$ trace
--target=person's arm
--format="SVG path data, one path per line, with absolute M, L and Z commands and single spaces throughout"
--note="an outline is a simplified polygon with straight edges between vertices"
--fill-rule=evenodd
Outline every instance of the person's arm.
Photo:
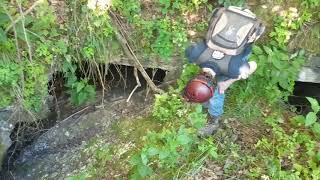
M 201 41 L 197 43 L 194 43 L 188 47 L 185 51 L 185 54 L 187 58 L 189 63 L 196 63 L 197 60 L 201 54 L 206 48 L 206 43 L 205 45 L 204 41 Z
M 248 61 L 249 68 L 240 68 L 240 75 L 235 79 L 229 79 L 225 81 L 218 82 L 219 92 L 221 94 L 223 94 L 231 85 L 232 84 L 237 81 L 241 79 L 246 79 L 253 73 L 254 73 L 257 68 L 257 65 L 255 61 L 250 61 L 249 63 Z
M 248 62 L 248 59 L 252 51 L 252 48 L 253 44 L 248 44 L 246 48 L 245 48 L 243 53 L 242 54 L 242 58 L 241 58 L 243 62 Z
M 224 93 L 231 85 L 232 84 L 237 81 L 241 79 L 239 78 L 237 79 L 229 79 L 225 81 L 218 82 L 219 92 L 220 94 L 224 94 Z

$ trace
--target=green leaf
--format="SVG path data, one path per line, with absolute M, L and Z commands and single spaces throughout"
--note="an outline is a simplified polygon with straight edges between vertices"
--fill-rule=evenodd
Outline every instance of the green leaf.
M 287 90 L 288 90 L 290 86 L 289 87 L 289 82 L 285 79 L 279 79 L 279 85 L 283 88 Z
M 259 62 L 266 62 L 268 60 L 266 55 L 259 55 L 258 58 Z
M 76 90 L 78 94 L 85 86 L 85 84 L 81 82 L 80 82 L 78 83 L 77 84 L 77 89 Z
M 159 157 L 160 160 L 164 159 L 169 156 L 169 152 L 166 150 L 162 150 L 161 152 L 160 150 Z
M 306 117 L 305 126 L 307 127 L 313 124 L 317 121 L 317 118 L 316 113 L 312 112 L 309 112 Z
M 316 156 L 317 160 L 320 161 L 320 151 L 319 151 Z
M 183 145 L 188 144 L 191 140 L 187 135 L 183 134 L 184 135 L 179 135 L 177 139 L 179 143 Z
M 136 165 L 141 164 L 141 159 L 139 155 L 137 154 L 136 154 L 133 156 L 132 157 L 129 162 L 130 162 L 131 165 Z
M 143 151 L 140 156 L 141 156 L 142 163 L 145 165 L 147 165 L 148 161 L 148 157 L 147 156 Z
M 217 152 L 216 149 L 217 151 L 216 147 L 211 147 L 209 151 L 209 153 L 213 159 L 216 159 L 218 156 Z
M 80 105 L 84 103 L 87 99 L 87 93 L 81 92 L 80 92 L 77 97 L 78 103 Z
M 148 154 L 149 156 L 153 156 L 159 153 L 157 148 L 151 147 L 148 149 Z
M 312 128 L 312 131 L 315 133 L 320 135 L 320 123 L 316 122 L 316 124 L 315 122 Z
M 271 48 L 267 46 L 263 46 L 263 48 L 268 55 L 272 55 L 273 53 L 272 49 Z
M 316 99 L 309 97 L 307 97 L 307 100 L 310 102 L 312 110 L 316 113 L 318 113 L 320 109 L 320 107 L 318 101 Z
M 258 46 L 253 46 L 252 50 L 254 54 L 259 55 L 263 54 L 263 50 Z
M 305 55 L 305 51 L 306 50 L 302 49 L 298 52 L 298 56 L 304 56 Z
M 9 16 L 7 14 L 3 13 L 0 12 L 0 26 L 5 24 L 9 22 L 10 20 Z
M 305 121 L 305 117 L 302 115 L 298 115 L 292 118 L 292 123 L 295 123 L 296 125 L 300 125 L 298 124 L 302 125 Z
M 280 52 L 276 54 L 279 59 L 285 61 L 289 60 L 289 57 L 287 53 Z
M 198 104 L 196 107 L 196 112 L 201 113 L 203 108 L 202 109 L 202 105 Z
M 0 42 L 2 42 L 3 43 L 7 41 L 7 37 L 5 32 L 1 27 L 0 29 Z
M 73 88 L 76 82 L 77 82 L 77 78 L 74 74 L 70 73 L 72 74 L 67 73 L 67 77 L 68 77 L 67 81 L 66 86 L 70 88 Z
M 150 167 L 143 165 L 142 166 L 138 166 L 138 170 L 139 174 L 143 177 L 145 177 L 152 174 L 153 172 L 153 171 Z
M 283 68 L 282 62 L 277 59 L 273 58 L 272 59 L 272 63 L 278 70 L 282 70 Z

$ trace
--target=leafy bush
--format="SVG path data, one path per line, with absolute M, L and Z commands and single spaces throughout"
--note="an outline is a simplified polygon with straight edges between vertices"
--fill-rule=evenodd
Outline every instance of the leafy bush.
M 133 166 L 133 170 L 132 179 L 139 179 L 144 178 L 160 171 L 164 171 L 170 173 L 175 173 L 175 169 L 179 169 L 179 164 L 187 163 L 194 154 L 202 156 L 209 156 L 212 158 L 217 158 L 217 149 L 215 145 L 212 141 L 208 140 L 201 141 L 197 136 L 197 130 L 202 127 L 203 127 L 207 120 L 207 115 L 202 112 L 202 105 L 198 105 L 189 109 L 188 105 L 183 107 L 185 108 L 176 111 L 181 113 L 170 112 L 170 117 L 172 117 L 163 128 L 160 132 L 150 132 L 143 138 L 144 144 L 140 151 L 131 158 L 131 163 Z M 158 104 L 156 102 L 154 108 L 159 108 Z M 173 101 L 171 99 L 166 101 Z M 167 98 L 167 95 L 163 96 Z
M 153 116 L 158 120 L 163 122 L 173 120 L 176 116 L 183 108 L 184 105 L 182 100 L 177 94 L 173 94 L 165 93 L 164 94 L 158 95 L 156 95 L 156 97 L 153 110 Z
M 315 139 L 319 139 L 320 136 L 314 139 L 315 138 L 308 133 L 300 130 L 295 130 L 291 133 L 286 132 L 279 124 L 283 120 L 279 119 L 277 120 L 271 117 L 267 121 L 272 127 L 273 138 L 262 138 L 256 145 L 258 153 L 257 159 L 262 160 L 263 164 L 262 166 L 251 169 L 251 175 L 255 176 L 263 174 L 266 174 L 270 177 L 278 179 L 297 179 L 304 178 L 308 179 L 311 178 L 313 179 L 319 177 L 320 173 L 320 169 L 319 165 L 320 159 L 320 152 L 316 146 L 317 142 Z M 304 122 L 308 123 L 309 119 Z
M 301 66 L 304 62 L 304 51 L 299 51 L 295 53 L 290 55 L 286 50 L 270 44 L 271 45 L 260 47 L 256 45 L 253 49 L 253 54 L 250 59 L 256 60 L 259 66 L 255 75 L 259 78 L 251 80 L 253 81 L 258 81 L 257 85 L 260 87 L 256 87 L 257 89 L 266 90 L 262 95 L 269 98 L 272 102 L 280 97 L 287 98 L 292 92 L 294 87 L 294 83 L 296 79 L 299 72 Z M 278 85 L 282 91 L 280 95 L 280 93 Z M 262 79 L 264 83 L 262 85 L 261 81 Z
M 71 102 L 76 105 L 80 105 L 89 100 L 93 100 L 95 97 L 95 92 L 96 94 L 95 88 L 93 85 L 89 85 L 88 83 L 88 79 L 85 78 L 78 81 L 78 79 L 75 75 L 76 70 L 76 66 L 69 61 L 65 61 L 63 65 L 63 70 L 65 74 L 65 77 L 67 77 L 67 81 L 65 85 L 65 86 L 69 88 L 69 93 L 71 96 Z
M 309 112 L 305 117 L 301 115 L 299 115 L 295 117 L 290 122 L 299 127 L 304 126 L 307 128 L 310 128 L 315 135 L 316 136 L 319 138 L 320 138 L 320 122 L 318 122 L 319 118 L 317 116 L 320 110 L 320 108 L 319 104 L 317 100 L 309 97 L 307 97 L 307 98 L 311 105 L 311 107 L 313 111 Z
M 185 87 L 188 81 L 193 77 L 198 74 L 200 70 L 199 66 L 198 66 L 194 64 L 188 64 L 184 65 L 182 72 L 179 79 L 177 80 L 178 88 L 179 91 L 182 91 Z
M 134 43 L 138 44 L 144 49 L 138 50 L 146 54 L 151 54 L 145 57 L 150 58 L 150 55 L 159 57 L 163 60 L 168 60 L 180 50 L 182 51 L 186 45 L 187 39 L 187 25 L 185 19 L 181 17 L 183 14 L 197 10 L 201 4 L 208 2 L 205 0 L 193 0 L 192 2 L 183 0 L 167 1 L 169 0 L 159 0 L 156 4 L 161 8 L 160 10 L 162 14 L 156 12 L 152 14 L 152 17 L 144 17 L 141 15 L 144 9 L 141 9 L 142 3 L 136 0 L 132 0 L 127 3 L 117 0 L 114 4 L 114 9 L 124 16 L 125 16 L 128 21 L 132 22 L 133 34 L 137 37 Z M 127 7 L 136 7 L 132 9 Z
M 20 76 L 22 72 L 22 68 L 19 65 L 19 64 L 9 61 L 5 60 L 1 61 L 0 62 L 0 98 L 1 96 L 0 103 L 0 107 L 5 107 L 9 105 L 13 102 L 14 98 L 13 88 L 17 87 L 19 86 L 19 82 Z

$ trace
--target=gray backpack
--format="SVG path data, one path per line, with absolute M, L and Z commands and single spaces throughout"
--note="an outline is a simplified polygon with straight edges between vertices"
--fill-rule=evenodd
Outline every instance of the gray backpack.
M 220 51 L 228 55 L 236 55 L 242 52 L 250 37 L 254 35 L 260 35 L 264 32 L 264 27 L 262 24 L 250 10 L 246 9 L 242 9 L 238 7 L 231 6 L 227 8 L 222 7 L 214 10 L 206 37 L 206 42 L 208 47 L 212 49 Z
M 220 67 L 223 73 L 226 74 L 228 69 L 228 65 L 231 57 L 239 54 L 243 51 L 248 43 L 252 43 L 248 41 L 253 38 L 258 37 L 263 33 L 265 28 L 261 22 L 261 21 L 257 19 L 254 13 L 247 9 L 243 9 L 238 7 L 231 6 L 227 8 L 223 7 L 215 9 L 211 18 L 205 40 L 207 48 L 199 57 L 196 63 L 199 64 L 209 61 L 215 61 Z M 214 53 L 218 51 L 224 54 L 223 58 L 219 59 L 215 59 Z

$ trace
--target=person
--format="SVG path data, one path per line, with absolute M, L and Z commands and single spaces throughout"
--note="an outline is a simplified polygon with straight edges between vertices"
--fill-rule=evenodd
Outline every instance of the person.
M 225 93 L 228 88 L 235 82 L 242 79 L 247 79 L 257 68 L 257 63 L 254 61 L 248 61 L 249 56 L 251 52 L 253 43 L 258 37 L 254 36 L 249 39 L 248 43 L 242 52 L 238 55 L 232 56 L 228 64 L 228 68 L 227 73 L 221 73 L 221 67 L 216 63 L 211 61 L 207 61 L 199 65 L 203 72 L 215 79 L 217 81 L 217 85 L 213 96 L 208 101 L 204 103 L 204 107 L 208 108 L 209 117 L 206 126 L 199 130 L 199 136 L 205 136 L 210 135 L 219 128 L 219 122 L 224 111 L 224 107 Z M 195 62 L 201 54 L 207 47 L 205 40 L 204 40 L 190 46 L 186 50 L 186 57 L 190 63 L 195 63 Z M 220 59 L 225 55 L 218 51 L 213 51 L 212 57 L 216 59 Z

